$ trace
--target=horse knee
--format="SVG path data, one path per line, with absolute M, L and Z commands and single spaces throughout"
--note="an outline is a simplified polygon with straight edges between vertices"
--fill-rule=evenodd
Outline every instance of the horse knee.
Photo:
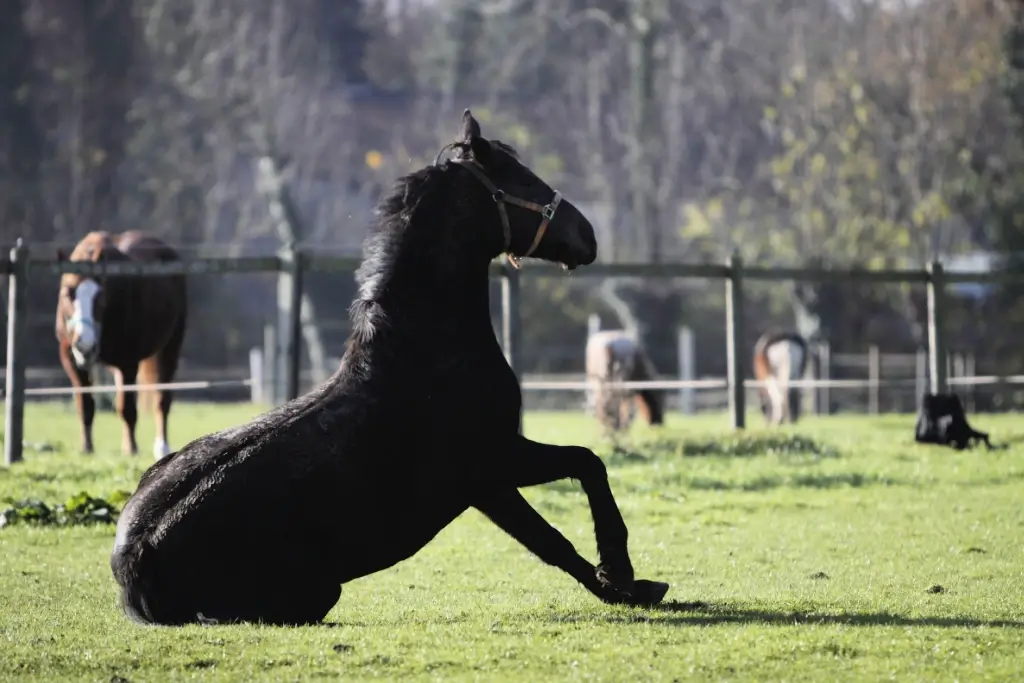
M 577 478 L 582 482 L 593 481 L 607 481 L 607 469 L 604 461 L 591 450 L 585 447 L 580 446 L 572 447 L 576 465 L 575 469 L 578 474 Z

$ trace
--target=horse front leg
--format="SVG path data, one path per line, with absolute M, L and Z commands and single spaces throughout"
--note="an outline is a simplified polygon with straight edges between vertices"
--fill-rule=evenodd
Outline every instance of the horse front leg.
M 499 527 L 544 562 L 563 570 L 601 600 L 610 603 L 658 603 L 668 590 L 668 585 L 639 581 L 634 582 L 634 596 L 624 594 L 608 583 L 602 582 L 596 567 L 579 555 L 569 540 L 542 517 L 516 489 L 507 489 L 479 497 L 473 505 Z
M 538 485 L 566 478 L 578 479 L 587 497 L 591 511 L 600 562 L 596 569 L 598 580 L 632 596 L 634 589 L 634 572 L 627 549 L 628 531 L 611 491 L 604 462 L 588 448 L 574 446 L 556 446 L 538 443 L 517 435 L 509 448 L 503 450 L 503 457 L 481 461 L 478 478 L 488 489 L 515 488 Z
M 138 370 L 137 366 L 133 367 L 114 369 L 113 373 L 116 387 L 116 406 L 117 412 L 123 423 L 122 452 L 126 455 L 134 456 L 138 454 L 138 448 L 135 433 L 137 418 L 137 391 L 126 391 L 124 385 L 135 384 Z
M 76 392 L 73 396 L 80 425 L 81 439 L 81 449 L 84 454 L 92 454 L 94 450 L 92 435 L 92 429 L 95 413 L 95 401 L 92 395 L 88 393 Z M 92 384 L 89 372 L 78 367 L 71 356 L 69 345 L 61 344 L 59 351 L 60 361 L 73 387 L 77 389 L 90 387 Z
M 156 428 L 153 445 L 153 458 L 158 460 L 169 454 L 171 450 L 168 437 L 168 418 L 172 403 L 173 396 L 170 389 L 158 389 L 154 391 L 156 401 L 153 407 Z M 154 378 L 156 384 L 164 384 L 172 382 L 176 363 L 168 363 L 164 355 L 158 354 L 156 356 L 143 360 L 140 366 L 139 377 Z

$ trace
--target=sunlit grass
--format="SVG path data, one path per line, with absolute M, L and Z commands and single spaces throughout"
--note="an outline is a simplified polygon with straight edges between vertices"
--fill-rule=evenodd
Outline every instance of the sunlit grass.
M 144 628 L 129 623 L 117 608 L 115 586 L 107 564 L 113 527 L 54 529 L 17 526 L 0 531 L 0 680 L 165 681 L 183 680 L 268 681 L 325 679 L 564 680 L 1014 680 L 1020 677 L 1024 627 L 1024 424 L 1018 416 L 972 416 L 973 423 L 1012 445 L 1008 450 L 958 452 L 912 444 L 912 416 L 808 418 L 781 440 L 752 417 L 747 441 L 736 441 L 722 415 L 688 419 L 675 416 L 658 432 L 638 425 L 619 453 L 600 443 L 593 420 L 579 415 L 529 414 L 524 422 L 527 435 L 546 442 L 592 444 L 609 464 L 609 476 L 630 531 L 630 547 L 638 575 L 673 584 L 662 610 L 605 607 L 559 571 L 544 565 L 473 510 L 465 514 L 415 557 L 386 571 L 348 584 L 325 626 L 295 629 L 247 627 Z M 120 456 L 120 426 L 110 413 L 97 417 L 96 456 L 79 456 L 74 414 L 58 406 L 29 406 L 26 441 L 55 447 L 55 452 L 26 452 L 26 462 L 0 472 L 0 497 L 37 497 L 56 503 L 81 490 L 100 496 L 131 489 L 151 458 Z M 594 557 L 593 533 L 585 498 L 574 481 L 525 490 L 526 497 L 588 557 Z M 180 404 L 172 415 L 173 445 L 252 416 L 256 408 Z M 141 422 L 139 444 L 151 442 L 151 423 Z

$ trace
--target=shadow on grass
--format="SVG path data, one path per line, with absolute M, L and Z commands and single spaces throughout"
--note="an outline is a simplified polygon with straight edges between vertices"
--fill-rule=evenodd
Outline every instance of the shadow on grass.
M 782 488 L 809 488 L 813 489 L 858 488 L 873 486 L 889 487 L 902 485 L 906 483 L 893 477 L 874 473 L 848 472 L 831 474 L 815 473 L 805 473 L 776 476 L 762 476 L 753 478 L 732 480 L 699 476 L 689 477 L 682 473 L 660 478 L 657 483 L 658 489 L 672 487 L 694 490 L 759 492 Z
M 694 602 L 668 601 L 655 606 L 635 609 L 635 611 L 610 613 L 604 617 L 597 615 L 568 615 L 556 617 L 556 621 L 569 621 L 595 619 L 610 622 L 644 622 L 665 624 L 677 626 L 704 626 L 720 624 L 813 625 L 880 626 L 951 628 L 1001 628 L 1024 629 L 1024 622 L 1011 620 L 988 620 L 957 617 L 910 617 L 884 612 L 826 614 L 810 612 L 792 611 L 788 612 L 738 608 L 733 606 Z
M 607 611 L 560 613 L 550 614 L 540 619 L 556 623 L 657 624 L 681 627 L 693 627 L 736 624 L 755 624 L 775 626 L 810 625 L 835 625 L 865 627 L 990 628 L 1024 629 L 1024 622 L 1001 619 L 988 620 L 959 617 L 909 617 L 886 612 L 820 613 L 805 611 L 775 611 L 743 608 L 729 605 L 715 605 L 703 602 L 667 601 L 656 606 L 611 609 Z M 369 625 L 361 622 L 346 622 L 326 621 L 310 626 L 316 628 L 360 627 Z M 432 617 L 424 617 L 421 623 L 432 623 L 436 620 Z M 454 621 L 463 621 L 468 617 L 462 616 Z

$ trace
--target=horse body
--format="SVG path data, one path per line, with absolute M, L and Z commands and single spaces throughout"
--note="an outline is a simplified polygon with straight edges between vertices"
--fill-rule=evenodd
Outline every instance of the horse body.
M 61 280 L 55 326 L 61 363 L 74 387 L 91 387 L 91 370 L 97 363 L 110 367 L 117 385 L 141 383 L 166 383 L 172 381 L 176 372 L 187 323 L 187 290 L 184 276 L 176 275 L 150 277 L 108 276 L 96 278 L 64 273 Z M 92 232 L 85 236 L 70 254 L 70 261 L 122 261 L 163 262 L 180 260 L 177 251 L 160 239 L 135 231 L 122 233 Z M 124 424 L 122 448 L 126 453 L 136 454 L 135 428 L 137 417 L 137 394 L 118 389 L 116 400 L 117 411 Z M 156 390 L 157 435 L 154 444 L 154 455 L 158 458 L 168 454 L 167 421 L 172 401 L 172 391 Z M 75 397 L 81 427 L 83 452 L 93 452 L 92 432 L 95 404 L 92 394 L 78 393 Z
M 779 425 L 787 418 L 794 423 L 799 419 L 799 397 L 797 391 L 790 388 L 790 382 L 803 376 L 809 359 L 807 343 L 800 335 L 794 332 L 771 331 L 762 335 L 755 344 L 754 357 L 754 372 L 756 379 L 765 383 L 760 392 L 762 409 L 770 425 Z
M 123 603 L 137 620 L 172 624 L 203 620 L 302 623 L 321 621 L 337 601 L 344 583 L 388 568 L 414 555 L 474 503 L 474 483 L 482 475 L 465 464 L 471 460 L 484 468 L 499 454 L 476 451 L 462 444 L 487 442 L 486 428 L 502 421 L 514 433 L 518 426 L 519 386 L 496 345 L 488 358 L 458 345 L 449 346 L 463 368 L 439 374 L 425 369 L 414 345 L 394 340 L 392 359 L 406 358 L 367 378 L 359 377 L 359 366 L 380 361 L 356 346 L 348 349 L 337 374 L 316 392 L 275 410 L 243 427 L 208 436 L 153 466 L 122 514 L 134 523 L 120 525 L 113 556 L 121 556 L 121 571 L 137 569 L 144 580 L 159 582 L 165 567 L 173 569 L 173 578 L 157 584 L 128 584 Z M 409 392 L 394 396 L 392 389 L 401 381 Z M 451 383 L 451 377 L 474 377 L 481 381 Z M 390 390 L 384 400 L 375 399 L 384 387 Z
M 493 199 L 463 165 L 474 162 L 507 190 L 529 191 L 538 203 L 553 192 L 540 181 L 518 185 L 529 172 L 497 142 L 487 142 L 466 110 L 463 161 L 428 168 L 404 178 L 380 205 L 378 222 L 364 244 L 365 258 L 357 274 L 359 292 L 350 309 L 353 331 L 337 372 L 320 387 L 243 425 L 200 438 L 147 470 L 120 516 L 111 562 L 127 615 L 146 623 L 230 622 L 305 623 L 320 621 L 337 602 L 343 583 L 387 568 L 413 555 L 469 507 L 475 507 L 546 562 L 562 568 L 604 601 L 632 603 L 661 600 L 668 585 L 633 580 L 625 531 L 599 458 L 585 448 L 541 445 L 517 434 L 522 393 L 492 332 L 488 296 L 488 265 L 497 253 L 524 255 L 528 252 L 572 266 L 592 261 L 597 252 L 591 226 L 568 201 L 538 227 L 530 213 L 517 211 L 515 223 L 503 216 L 504 239 L 497 228 Z M 534 511 L 516 489 L 568 477 L 579 478 L 590 501 L 602 563 L 595 567 L 579 556 L 565 538 Z
M 635 336 L 624 330 L 603 330 L 590 335 L 587 341 L 585 357 L 587 378 L 596 383 L 594 394 L 594 405 L 599 420 L 605 428 L 613 432 L 628 428 L 634 416 L 634 406 L 638 409 L 647 423 L 651 425 L 662 424 L 664 419 L 662 398 L 658 392 L 652 389 L 627 390 L 611 389 L 605 386 L 607 382 L 651 381 L 656 378 L 656 370 Z

